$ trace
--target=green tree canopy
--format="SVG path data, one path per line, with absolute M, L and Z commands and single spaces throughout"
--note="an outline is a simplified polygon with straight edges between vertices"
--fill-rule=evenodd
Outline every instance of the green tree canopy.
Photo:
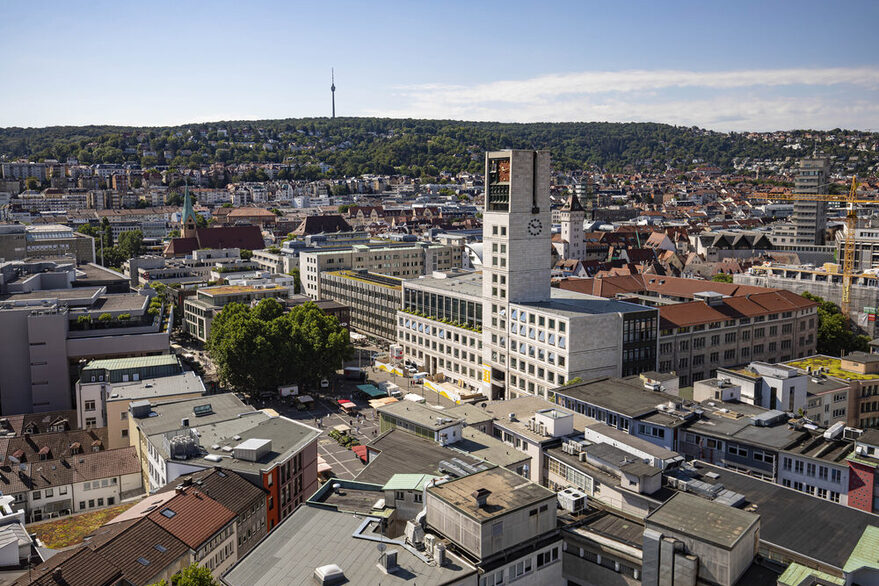
M 119 237 L 117 246 L 121 254 L 126 260 L 137 256 L 141 254 L 143 247 L 143 234 L 141 230 L 134 230 L 132 231 L 123 232 Z
M 839 307 L 833 303 L 808 292 L 804 292 L 802 296 L 817 303 L 818 324 L 816 349 L 818 353 L 833 356 L 842 356 L 853 351 L 868 351 L 870 338 L 864 335 L 859 335 L 852 331 Z
M 721 273 L 717 273 L 712 277 L 712 281 L 714 282 L 733 283 L 733 277 L 731 274 Z
M 330 375 L 342 366 L 342 362 L 352 354 L 348 331 L 340 326 L 336 317 L 324 315 L 311 301 L 286 312 L 282 304 L 275 299 L 264 299 L 253 308 L 236 302 L 227 305 L 213 321 L 207 347 L 221 379 L 236 388 L 270 391 L 284 384 L 316 385 L 319 380 Z
M 219 582 L 214 579 L 209 569 L 203 566 L 194 564 L 188 566 L 172 577 L 170 584 L 164 579 L 150 586 L 219 586 Z

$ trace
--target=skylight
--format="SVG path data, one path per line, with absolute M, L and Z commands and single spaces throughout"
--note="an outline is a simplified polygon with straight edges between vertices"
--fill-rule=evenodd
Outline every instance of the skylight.
M 194 416 L 199 417 L 213 413 L 211 403 L 207 403 L 209 404 L 198 405 L 193 408 Z
M 147 559 L 143 557 L 139 557 L 138 559 L 137 557 L 137 562 L 144 566 L 147 566 L 151 563 Z
M 162 515 L 170 519 L 176 515 L 176 512 L 170 509 L 171 508 L 166 508 L 161 511 Z
M 153 548 L 162 553 L 163 553 L 167 551 L 167 548 L 160 544 L 156 544 Z

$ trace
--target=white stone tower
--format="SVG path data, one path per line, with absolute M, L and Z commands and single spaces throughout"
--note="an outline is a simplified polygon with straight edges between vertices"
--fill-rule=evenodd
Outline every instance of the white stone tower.
M 550 298 L 551 259 L 550 158 L 548 151 L 518 150 L 487 152 L 485 170 L 485 201 L 483 213 L 483 360 L 484 364 L 483 381 L 486 393 L 494 399 L 506 396 L 505 377 L 508 354 L 507 324 L 510 303 L 547 302 Z
M 560 210 L 559 215 L 561 227 L 561 238 L 565 241 L 562 258 L 567 259 L 572 259 L 583 260 L 585 253 L 584 231 L 585 211 L 581 204 L 578 196 L 572 191 L 567 201 Z

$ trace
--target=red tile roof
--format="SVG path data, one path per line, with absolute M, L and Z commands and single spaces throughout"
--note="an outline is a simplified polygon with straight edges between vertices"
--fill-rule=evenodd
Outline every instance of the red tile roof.
M 230 248 L 238 248 L 252 250 L 264 249 L 265 245 L 259 226 L 246 225 L 248 226 L 230 226 L 196 229 L 196 237 L 171 239 L 165 250 L 165 256 L 182 256 L 190 253 L 195 250 L 207 248 L 211 249 Z
M 663 306 L 659 308 L 661 329 L 690 326 L 733 319 L 746 318 L 790 311 L 796 311 L 814 307 L 818 304 L 787 290 L 778 290 L 764 293 L 725 298 L 718 305 L 708 306 L 705 302 L 697 301 Z
M 235 513 L 218 502 L 208 497 L 199 491 L 189 488 L 166 503 L 148 515 L 150 519 L 176 537 L 195 551 L 206 541 L 224 527 L 236 517 Z

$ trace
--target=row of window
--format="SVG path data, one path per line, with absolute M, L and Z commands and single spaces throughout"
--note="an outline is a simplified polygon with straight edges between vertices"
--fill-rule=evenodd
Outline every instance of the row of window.
M 552 549 L 537 554 L 536 561 L 530 557 L 512 564 L 505 573 L 503 569 L 488 573 L 480 579 L 480 586 L 500 586 L 506 583 L 515 581 L 530 573 L 536 569 L 538 570 L 545 566 L 558 561 L 559 557 L 559 547 L 553 547 Z
M 837 503 L 839 503 L 841 495 L 837 492 L 822 488 L 818 488 L 813 485 L 807 484 L 797 481 L 792 482 L 788 479 L 782 479 L 782 485 L 784 486 L 801 492 Z
M 752 322 L 757 323 L 776 320 L 780 318 L 787 319 L 793 317 L 793 312 L 783 312 L 782 314 L 774 313 L 767 316 L 755 316 L 753 319 L 749 318 L 739 318 L 738 325 L 747 325 Z M 692 326 L 685 326 L 674 329 L 670 328 L 662 329 L 661 336 L 668 336 L 674 333 L 684 333 L 702 331 L 706 330 L 706 324 L 699 324 Z M 733 327 L 737 324 L 737 320 L 733 319 L 720 322 L 720 321 L 707 324 L 708 329 L 718 329 L 722 327 Z M 808 322 L 809 329 L 815 326 L 814 318 L 810 318 Z M 804 330 L 806 321 L 801 322 L 800 330 Z M 804 310 L 801 314 L 812 313 L 810 310 Z M 773 326 L 773 327 L 777 333 L 777 326 Z
M 793 471 L 798 474 L 803 474 L 810 477 L 817 477 L 822 480 L 827 481 L 829 476 L 830 481 L 836 484 L 840 484 L 842 479 L 842 474 L 840 470 L 836 469 L 831 469 L 826 466 L 821 466 L 811 462 L 804 462 L 801 460 L 794 460 L 786 455 L 782 460 L 783 469 L 787 471 Z

